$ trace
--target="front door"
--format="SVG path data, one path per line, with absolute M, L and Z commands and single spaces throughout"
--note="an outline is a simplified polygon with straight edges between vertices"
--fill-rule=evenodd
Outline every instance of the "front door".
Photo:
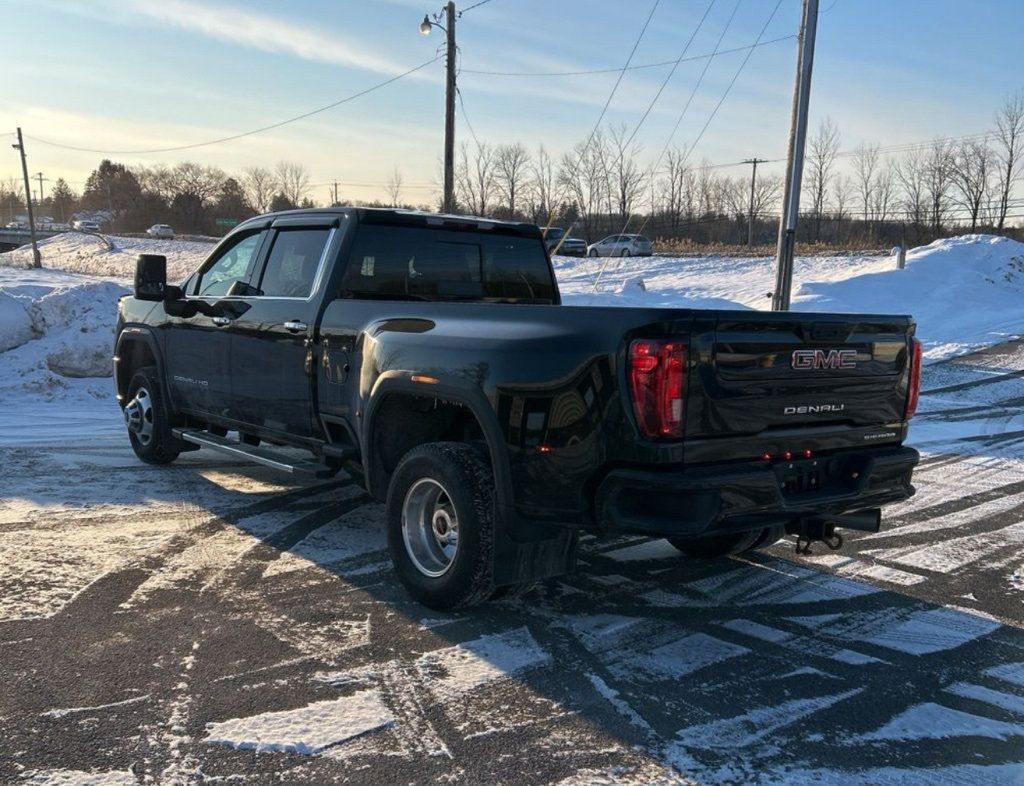
M 165 342 L 165 361 L 168 389 L 176 409 L 202 415 L 210 414 L 224 419 L 232 417 L 232 404 L 230 370 L 230 338 L 227 330 L 232 319 L 224 314 L 210 315 L 197 313 L 189 317 L 170 317 Z M 234 307 L 242 306 L 237 297 L 226 294 L 239 282 L 246 285 L 255 267 L 268 231 L 256 230 L 236 235 L 216 251 L 187 286 L 186 297 L 188 301 L 203 301 L 204 306 L 223 301 Z
M 242 298 L 247 308 L 231 322 L 231 372 L 236 419 L 245 424 L 294 437 L 318 436 L 320 429 L 314 421 L 313 398 L 313 375 L 316 371 L 312 346 L 328 254 L 336 230 L 324 225 L 291 225 L 272 229 L 264 265 L 252 282 L 252 294 Z

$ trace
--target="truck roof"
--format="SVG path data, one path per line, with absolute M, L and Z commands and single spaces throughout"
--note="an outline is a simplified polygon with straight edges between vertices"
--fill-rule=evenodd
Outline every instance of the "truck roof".
M 293 219 L 307 217 L 349 216 L 361 223 L 449 227 L 447 228 L 484 231 L 497 229 L 500 233 L 528 237 L 541 237 L 541 229 L 534 223 L 505 221 L 475 216 L 446 214 L 404 209 L 337 206 L 321 208 L 302 208 L 263 214 L 246 220 L 238 225 L 237 229 L 268 225 L 281 218 Z

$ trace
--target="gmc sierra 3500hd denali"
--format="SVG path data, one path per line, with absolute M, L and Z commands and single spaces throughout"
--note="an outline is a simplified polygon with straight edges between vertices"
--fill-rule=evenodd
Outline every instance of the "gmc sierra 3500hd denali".
M 399 578 L 415 599 L 438 610 L 464 606 L 572 569 L 580 531 L 661 535 L 689 556 L 714 557 L 770 545 L 788 532 L 837 547 L 836 526 L 877 531 L 881 505 L 909 498 L 917 451 L 902 444 L 917 403 L 921 361 L 912 319 L 906 316 L 563 306 L 541 232 L 536 225 L 388 210 L 335 208 L 264 215 L 244 222 L 220 242 L 203 265 L 180 285 L 168 285 L 164 257 L 140 256 L 133 295 L 119 301 L 114 378 L 132 446 L 141 460 L 160 465 L 203 445 L 286 470 L 328 476 L 344 468 L 386 505 L 389 549 Z M 279 445 L 311 452 L 304 460 Z

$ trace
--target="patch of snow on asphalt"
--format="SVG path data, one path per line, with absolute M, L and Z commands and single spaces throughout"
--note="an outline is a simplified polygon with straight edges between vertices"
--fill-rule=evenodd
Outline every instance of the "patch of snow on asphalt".
M 92 772 L 64 769 L 59 770 L 33 771 L 24 774 L 19 783 L 28 786 L 136 786 L 138 779 L 131 771 L 107 772 Z
M 931 702 L 913 706 L 898 715 L 877 730 L 860 736 L 858 741 L 873 741 L 943 739 L 955 737 L 986 737 L 1003 740 L 1017 736 L 1024 736 L 1024 725 L 1005 722 L 964 712 Z
M 384 702 L 378 690 L 368 689 L 338 699 L 319 701 L 296 709 L 272 712 L 208 724 L 206 742 L 235 748 L 313 754 L 351 738 L 393 725 L 395 718 Z
M 483 685 L 549 661 L 551 657 L 536 641 L 525 626 L 499 634 L 486 635 L 471 641 L 425 654 L 418 659 L 417 666 L 432 689 L 441 699 L 457 697 Z

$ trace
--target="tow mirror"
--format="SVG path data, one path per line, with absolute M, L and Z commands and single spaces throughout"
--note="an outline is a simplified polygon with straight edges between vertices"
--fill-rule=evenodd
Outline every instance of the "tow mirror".
M 134 295 L 137 299 L 147 301 L 165 301 L 167 287 L 166 264 L 166 257 L 162 255 L 142 254 L 137 256 L 134 286 Z

